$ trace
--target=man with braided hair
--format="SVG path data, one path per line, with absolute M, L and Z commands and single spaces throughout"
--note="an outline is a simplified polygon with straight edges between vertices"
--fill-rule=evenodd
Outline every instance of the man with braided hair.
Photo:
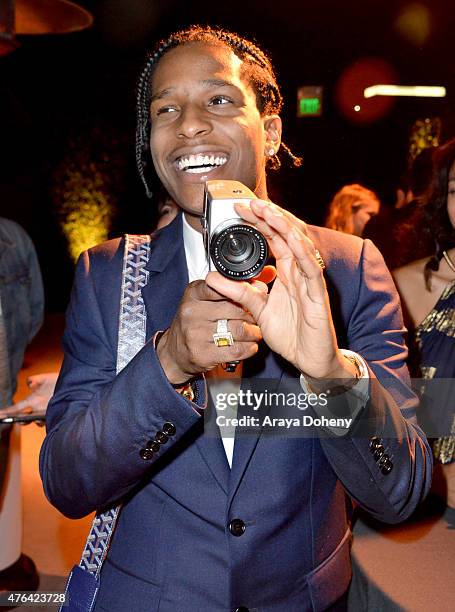
M 67 516 L 77 518 L 122 502 L 122 508 L 101 577 L 95 610 L 182 612 L 343 610 L 350 578 L 348 502 L 353 499 L 382 521 L 397 522 L 408 517 L 428 490 L 432 455 L 415 419 L 415 397 L 409 389 L 402 320 L 396 291 L 380 256 L 370 241 L 310 226 L 267 200 L 266 169 L 283 154 L 299 163 L 281 142 L 281 96 L 270 61 L 256 45 L 232 33 L 206 27 L 193 27 L 170 36 L 149 55 L 138 86 L 137 163 L 149 196 L 156 177 L 181 211 L 173 222 L 152 236 L 148 283 L 141 292 L 147 311 L 147 343 L 117 376 L 116 361 L 123 240 L 109 241 L 80 256 L 64 337 L 65 359 L 55 395 L 48 410 L 47 433 L 40 459 L 41 472 L 47 497 Z M 263 279 L 240 283 L 208 271 L 201 231 L 204 184 L 209 179 L 241 180 L 259 199 L 236 207 L 237 213 L 266 236 L 277 265 L 265 272 L 276 277 L 269 289 Z M 216 404 L 219 390 L 229 388 L 240 398 L 239 382 L 221 374 L 220 364 L 239 360 L 242 385 L 269 382 L 274 392 L 293 381 L 303 391 L 332 395 L 327 407 L 351 416 L 344 430 L 325 419 L 323 405 L 307 405 L 305 416 L 314 421 L 310 436 L 266 435 L 262 427 L 247 432 L 238 424 L 235 439 L 221 437 L 211 418 L 223 410 Z M 214 333 L 226 319 L 233 342 L 218 347 Z M 267 408 L 258 406 L 257 416 L 266 419 Z M 214 402 L 207 402 L 206 381 Z

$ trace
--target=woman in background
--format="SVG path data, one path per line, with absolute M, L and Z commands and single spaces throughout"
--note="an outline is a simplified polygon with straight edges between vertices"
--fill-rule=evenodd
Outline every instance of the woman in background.
M 379 213 L 380 203 L 378 196 L 372 191 L 367 189 L 359 184 L 352 184 L 343 186 L 336 194 L 330 204 L 325 224 L 326 227 L 346 233 L 358 236 L 362 236 L 365 225 L 371 218 Z
M 455 138 L 435 151 L 433 178 L 424 206 L 422 231 L 430 234 L 434 247 L 433 255 L 412 262 L 395 270 L 393 274 L 403 302 L 404 311 L 408 318 L 408 326 L 412 332 L 411 353 L 411 370 L 413 374 L 428 380 L 433 378 L 454 379 L 455 375 Z M 441 484 L 449 506 L 455 508 L 455 423 L 454 412 L 455 398 L 449 392 L 444 403 L 441 384 L 437 401 L 438 409 L 444 408 L 443 416 L 438 416 L 438 428 L 448 434 L 433 440 L 433 452 L 437 461 L 434 482 L 437 494 Z

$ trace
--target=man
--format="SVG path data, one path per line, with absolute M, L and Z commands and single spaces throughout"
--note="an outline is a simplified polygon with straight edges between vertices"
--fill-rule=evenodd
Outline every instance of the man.
M 408 387 L 399 301 L 382 260 L 370 242 L 309 226 L 267 201 L 266 164 L 276 164 L 281 138 L 281 97 L 271 65 L 258 47 L 230 32 L 196 27 L 171 35 L 151 53 L 139 81 L 137 148 L 138 169 L 149 191 L 151 155 L 158 178 L 183 213 L 152 238 L 147 284 L 142 293 L 147 311 L 147 345 L 115 376 L 123 241 L 111 241 L 84 254 L 79 262 L 65 333 L 65 359 L 55 395 L 48 409 L 48 433 L 41 452 L 40 468 L 47 497 L 66 515 L 77 518 L 122 501 L 123 505 L 104 568 L 94 610 L 226 611 L 286 612 L 345 608 L 344 598 L 350 578 L 347 494 L 379 518 L 393 523 L 408 517 L 429 487 L 431 458 L 427 442 L 415 423 L 415 399 Z M 300 389 L 333 394 L 329 407 L 357 416 L 349 428 L 313 427 L 311 437 L 267 436 L 237 426 L 235 442 L 213 434 L 214 405 L 206 407 L 205 373 L 215 405 L 221 384 L 220 364 L 240 359 L 243 381 L 271 383 L 275 392 L 294 380 Z M 239 179 L 259 197 L 249 207 L 237 206 L 238 213 L 266 236 L 276 261 L 276 279 L 269 291 L 263 281 L 235 282 L 207 270 L 200 223 L 206 179 Z M 216 333 L 227 319 L 226 341 L 218 345 Z M 315 418 L 323 412 L 322 406 L 307 409 Z M 327 289 L 322 270 L 323 260 L 327 269 Z M 294 160 L 286 146 L 280 149 Z
M 0 218 L 0 411 L 11 404 L 17 385 L 17 377 L 23 362 L 25 349 L 40 328 L 43 319 L 44 299 L 41 275 L 35 249 L 29 237 L 21 227 L 11 220 Z M 0 590 L 36 589 L 38 582 L 38 577 L 33 562 L 24 555 L 17 557 L 20 547 L 20 538 L 21 528 L 14 529 L 4 508 L 10 508 L 9 494 L 14 487 L 20 487 L 20 483 L 10 481 L 7 487 L 6 478 L 9 465 L 8 455 L 11 426 L 0 425 L 0 540 L 2 544 L 0 551 Z M 15 517 L 15 521 L 20 524 L 23 517 Z

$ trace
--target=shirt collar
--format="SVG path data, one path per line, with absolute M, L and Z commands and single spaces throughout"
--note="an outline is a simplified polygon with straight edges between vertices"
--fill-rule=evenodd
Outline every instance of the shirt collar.
M 184 214 L 182 214 L 183 228 L 183 236 L 185 252 L 189 277 L 189 282 L 199 279 L 205 279 L 208 272 L 208 264 L 205 251 L 203 239 L 203 234 L 194 229 L 187 221 Z

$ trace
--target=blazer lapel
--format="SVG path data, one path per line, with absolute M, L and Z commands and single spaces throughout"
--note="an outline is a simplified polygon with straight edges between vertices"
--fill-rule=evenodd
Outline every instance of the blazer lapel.
M 280 384 L 283 372 L 277 361 L 275 356 L 266 345 L 262 344 L 256 356 L 244 362 L 243 380 L 241 386 L 243 390 L 249 389 L 256 393 L 269 392 L 274 392 Z M 258 427 L 253 429 L 249 428 L 237 427 L 236 432 L 231 474 L 229 485 L 229 504 L 231 503 L 254 452 L 262 432 L 262 428 Z M 256 411 L 261 421 L 270 409 L 269 405 Z M 238 414 L 239 418 L 244 414 L 251 414 L 251 410 L 239 407 Z
M 204 434 L 196 439 L 196 444 L 203 459 L 212 473 L 219 485 L 227 496 L 228 493 L 230 473 L 230 469 L 223 443 L 220 435 L 220 431 L 216 423 L 216 410 L 209 398 L 208 403 L 204 417 Z
M 147 338 L 149 339 L 159 330 L 164 330 L 169 327 L 176 313 L 185 289 L 188 284 L 188 272 L 183 240 L 182 219 L 181 213 L 173 222 L 158 232 L 152 235 L 150 259 L 146 267 L 149 273 L 148 284 L 141 290 L 147 312 Z M 204 415 L 204 433 L 196 438 L 196 444 L 202 457 L 221 488 L 227 495 L 230 470 L 218 428 L 215 421 L 214 409 L 208 406 L 208 413 Z
M 151 241 L 151 251 L 149 260 L 146 267 L 149 273 L 148 284 L 141 290 L 147 313 L 147 338 L 150 339 L 156 331 L 166 329 L 172 322 L 185 289 L 188 283 L 188 275 L 182 233 L 182 222 L 180 214 L 172 223 L 156 233 L 152 234 Z

